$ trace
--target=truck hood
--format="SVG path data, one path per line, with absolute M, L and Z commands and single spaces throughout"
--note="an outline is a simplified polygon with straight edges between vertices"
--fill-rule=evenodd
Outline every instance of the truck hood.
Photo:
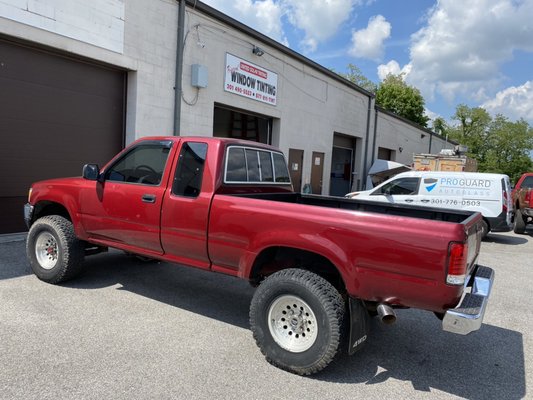
M 32 187 L 41 186 L 46 186 L 53 185 L 53 186 L 66 184 L 64 185 L 73 185 L 80 184 L 86 180 L 81 177 L 81 176 L 79 177 L 57 178 L 49 179 L 36 182 L 32 184 Z

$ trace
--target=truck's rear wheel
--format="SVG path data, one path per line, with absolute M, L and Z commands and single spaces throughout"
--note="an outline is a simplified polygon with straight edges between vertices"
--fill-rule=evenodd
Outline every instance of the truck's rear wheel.
M 514 219 L 514 232 L 518 234 L 524 234 L 526 229 L 526 225 L 524 220 L 522 214 L 519 209 L 516 209 Z
M 308 375 L 322 370 L 333 360 L 340 346 L 343 327 L 342 323 L 345 310 L 345 304 L 340 294 L 329 282 L 312 272 L 296 269 L 287 269 L 276 273 L 267 278 L 256 291 L 252 300 L 250 312 L 251 330 L 260 349 L 270 363 L 285 370 L 302 375 Z
M 28 234 L 26 246 L 27 255 L 33 271 L 38 278 L 49 283 L 57 283 L 65 281 L 72 278 L 81 272 L 84 255 L 84 248 L 83 243 L 75 236 L 72 223 L 64 217 L 53 215 L 43 217 L 37 220 L 31 227 Z

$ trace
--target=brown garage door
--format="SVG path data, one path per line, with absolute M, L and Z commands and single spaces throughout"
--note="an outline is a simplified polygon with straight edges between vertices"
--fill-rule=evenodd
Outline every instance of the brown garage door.
M 35 181 L 49 178 L 80 175 L 84 163 L 94 162 L 102 165 L 122 148 L 124 139 L 124 114 L 125 72 L 111 69 L 5 41 L 0 39 L 0 233 L 20 232 L 26 230 L 22 216 L 22 211 L 30 184 Z

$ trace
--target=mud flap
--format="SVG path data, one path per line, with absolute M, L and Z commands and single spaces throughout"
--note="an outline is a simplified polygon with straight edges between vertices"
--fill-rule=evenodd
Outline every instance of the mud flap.
M 369 316 L 367 311 L 359 299 L 356 299 L 349 297 L 350 323 L 350 332 L 348 353 L 351 355 L 360 349 L 366 341 L 368 336 L 369 322 Z

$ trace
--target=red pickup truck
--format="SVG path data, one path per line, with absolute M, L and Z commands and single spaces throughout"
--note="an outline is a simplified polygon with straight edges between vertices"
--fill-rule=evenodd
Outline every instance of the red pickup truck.
M 515 207 L 514 222 L 514 232 L 520 234 L 525 233 L 527 223 L 528 224 L 533 223 L 533 172 L 528 173 L 524 173 L 519 179 L 512 192 L 512 199 Z
M 27 254 L 33 271 L 43 281 L 56 283 L 72 278 L 82 270 L 84 256 L 103 251 L 110 247 L 143 256 L 226 274 L 246 279 L 257 288 L 250 307 L 250 323 L 254 338 L 269 362 L 278 367 L 302 375 L 312 374 L 326 367 L 342 347 L 351 354 L 360 348 L 368 338 L 368 315 L 378 315 L 386 324 L 396 321 L 395 308 L 415 307 L 433 312 L 443 320 L 443 330 L 465 334 L 480 328 L 494 278 L 494 270 L 477 264 L 483 220 L 479 213 L 392 205 L 348 199 L 293 193 L 285 158 L 277 148 L 257 143 L 227 139 L 195 137 L 152 137 L 138 140 L 120 153 L 103 168 L 90 164 L 84 166 L 82 177 L 49 180 L 33 184 L 25 208 L 25 219 L 28 225 Z

